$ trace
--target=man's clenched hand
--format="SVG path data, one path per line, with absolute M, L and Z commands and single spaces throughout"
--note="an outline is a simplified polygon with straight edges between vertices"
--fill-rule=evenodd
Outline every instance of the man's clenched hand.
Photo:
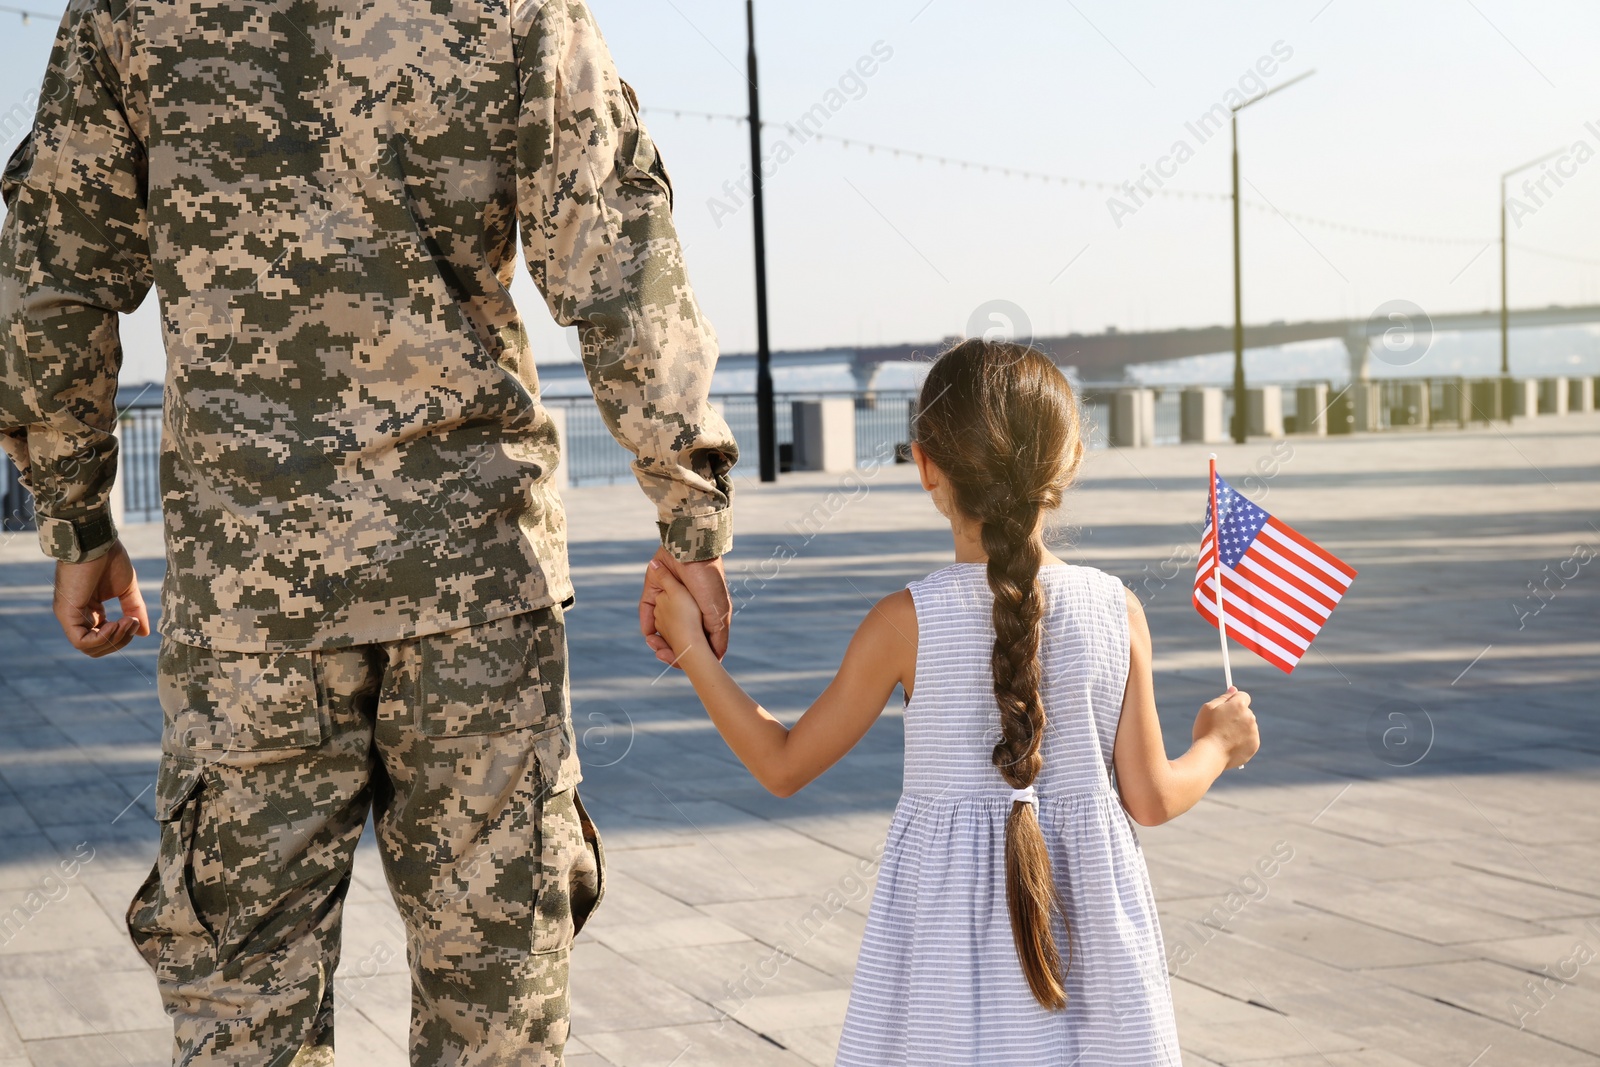
M 647 643 L 660 661 L 672 665 L 674 656 L 671 646 L 658 631 L 655 613 L 655 604 L 661 588 L 660 572 L 667 570 L 690 592 L 701 609 L 702 623 L 712 650 L 720 660 L 728 648 L 732 609 L 724 568 L 720 558 L 690 563 L 678 562 L 663 546 L 651 560 L 660 567 L 647 566 L 640 604 L 640 629 Z
M 98 658 L 120 651 L 136 636 L 147 636 L 151 633 L 148 611 L 139 590 L 134 569 L 125 548 L 118 541 L 106 555 L 90 562 L 73 564 L 57 561 L 54 588 L 53 612 L 73 647 L 91 657 Z M 113 599 L 120 603 L 121 617 L 113 622 L 102 606 Z

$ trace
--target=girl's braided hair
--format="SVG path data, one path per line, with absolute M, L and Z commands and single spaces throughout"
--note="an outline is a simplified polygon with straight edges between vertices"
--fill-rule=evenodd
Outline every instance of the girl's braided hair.
M 1001 734 L 991 756 L 1002 777 L 1016 790 L 1033 785 L 1042 767 L 1041 745 L 1046 722 L 1040 696 L 1040 649 L 1044 604 L 1038 578 L 1044 548 L 1037 532 L 1045 515 L 1059 507 L 1082 458 L 1078 404 L 1069 383 L 1052 361 L 1038 350 L 1014 344 L 971 339 L 944 353 L 933 365 L 920 393 L 913 437 L 927 457 L 949 480 L 954 505 L 964 518 L 979 523 L 993 601 L 992 618 L 995 635 L 991 663 Z M 1052 929 L 1054 915 L 1066 919 L 1034 805 L 1014 802 L 1006 823 L 1006 896 L 1017 954 L 1033 995 L 1048 1010 L 1066 1005 L 1063 969 Z

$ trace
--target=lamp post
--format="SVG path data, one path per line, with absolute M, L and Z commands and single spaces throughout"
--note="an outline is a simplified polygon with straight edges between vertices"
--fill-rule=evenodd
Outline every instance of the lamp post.
M 758 346 L 756 397 L 760 481 L 776 482 L 778 469 L 775 418 L 775 403 L 769 343 L 761 122 L 754 19 L 754 0 L 746 0 L 748 37 L 747 76 L 749 91 L 749 124 L 751 144 L 752 198 L 754 229 Z
M 1246 379 L 1244 365 L 1244 330 L 1242 316 L 1241 213 L 1237 116 L 1239 112 L 1309 77 L 1316 72 L 1313 68 L 1232 108 L 1231 113 L 1232 151 L 1232 182 L 1234 298 L 1234 363 L 1233 386 L 1234 410 L 1232 424 L 1233 441 L 1242 444 L 1246 442 L 1248 429 Z
M 1507 181 L 1512 176 L 1565 151 L 1564 147 L 1548 152 L 1535 159 L 1504 172 L 1500 179 L 1501 312 L 1500 317 L 1501 351 L 1501 378 L 1498 391 L 1498 416 L 1509 422 L 1511 418 L 1511 394 L 1514 387 L 1510 379 L 1509 362 L 1508 250 L 1507 229 Z

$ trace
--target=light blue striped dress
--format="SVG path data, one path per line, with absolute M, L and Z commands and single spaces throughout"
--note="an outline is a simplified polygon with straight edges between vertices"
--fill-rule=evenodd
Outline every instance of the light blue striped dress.
M 1016 957 L 1004 894 L 1004 828 L 1012 791 L 989 760 L 999 729 L 990 673 L 992 601 L 983 564 L 956 564 L 911 585 L 919 629 L 914 696 L 905 711 L 905 788 L 891 823 L 836 1062 L 839 1067 L 971 1067 L 982 1063 L 1010 1067 L 1177 1067 L 1181 1062 L 1156 907 L 1139 843 L 1111 782 L 1113 747 L 1130 660 L 1125 594 L 1118 580 L 1095 569 L 1058 565 L 1041 570 L 1047 608 L 1041 652 L 1042 697 L 1048 723 L 1037 808 L 1072 931 L 1067 1009 L 1048 1013 L 1032 997 Z M 1067 945 L 1065 931 L 1057 928 L 1058 948 Z

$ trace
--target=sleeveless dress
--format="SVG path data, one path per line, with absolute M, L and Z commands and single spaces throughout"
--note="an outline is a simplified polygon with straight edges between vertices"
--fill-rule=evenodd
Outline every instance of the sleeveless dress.
M 905 709 L 905 782 L 886 842 L 836 1061 L 837 1067 L 999 1067 L 1179 1067 L 1181 1060 L 1156 907 L 1142 851 L 1111 780 L 1113 745 L 1130 661 L 1125 593 L 1118 580 L 1095 569 L 1049 565 L 1039 573 L 1047 607 L 1041 643 L 1042 697 L 1047 723 L 1036 808 L 1071 928 L 1067 1009 L 1048 1013 L 1033 999 L 1015 954 L 1004 890 L 1004 834 L 1012 790 L 989 760 L 1000 726 L 991 683 L 992 605 L 984 564 L 955 564 L 911 585 L 919 630 L 914 696 Z M 1056 941 L 1064 956 L 1068 933 L 1057 923 Z

